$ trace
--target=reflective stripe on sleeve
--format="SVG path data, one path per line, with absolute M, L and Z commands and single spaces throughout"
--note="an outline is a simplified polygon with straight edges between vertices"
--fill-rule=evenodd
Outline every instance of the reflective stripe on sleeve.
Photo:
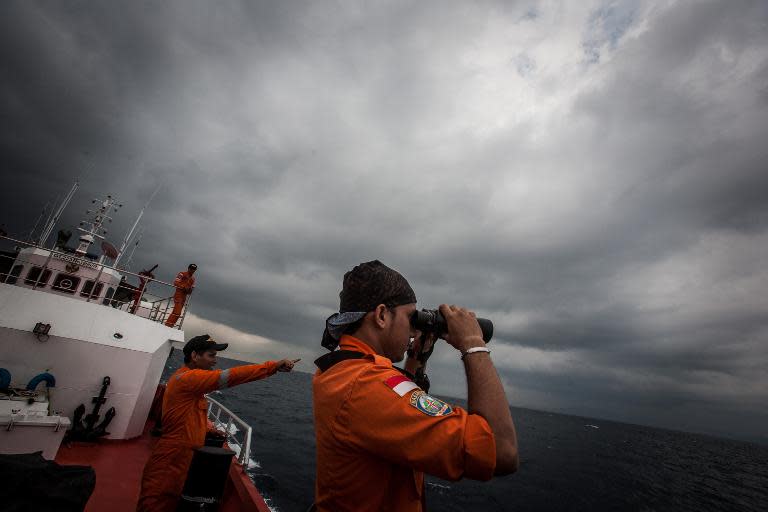
M 222 370 L 219 377 L 219 389 L 224 389 L 228 387 L 229 369 L 225 370 Z

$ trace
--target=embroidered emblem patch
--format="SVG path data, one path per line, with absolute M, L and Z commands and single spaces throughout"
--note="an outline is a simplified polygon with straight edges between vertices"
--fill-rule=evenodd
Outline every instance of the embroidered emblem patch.
M 417 390 L 412 393 L 410 399 L 410 404 L 417 409 L 426 414 L 432 416 L 442 416 L 450 414 L 453 410 L 451 406 L 443 401 L 428 394 L 421 390 Z
M 414 383 L 414 382 L 401 375 L 388 378 L 384 383 L 393 390 L 397 394 L 402 397 L 408 392 L 419 387 Z

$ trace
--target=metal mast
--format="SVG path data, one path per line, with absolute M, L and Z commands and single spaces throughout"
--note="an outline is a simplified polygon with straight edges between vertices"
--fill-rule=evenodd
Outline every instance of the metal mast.
M 144 233 L 140 231 L 137 235 L 127 259 L 123 267 L 126 270 L 130 270 L 131 265 L 134 253 L 140 242 Z
M 75 253 L 83 257 L 87 252 L 88 248 L 92 245 L 96 238 L 103 239 L 104 235 L 108 231 L 102 227 L 105 221 L 111 222 L 112 218 L 108 214 L 111 210 L 116 212 L 123 205 L 118 203 L 109 194 L 105 200 L 95 199 L 91 200 L 93 204 L 100 204 L 95 210 L 87 210 L 85 214 L 93 214 L 92 220 L 87 221 L 83 221 L 77 229 L 82 233 L 79 238 L 80 243 Z
M 117 267 L 117 265 L 123 255 L 125 250 L 139 223 L 146 209 L 149 205 L 152 200 L 160 189 L 162 185 L 160 185 L 154 192 L 142 209 L 139 213 L 136 220 L 125 237 L 118 251 L 118 254 L 113 263 L 113 266 Z
M 54 227 L 60 216 L 74 195 L 79 186 L 79 182 L 76 180 L 73 185 L 68 194 L 67 194 L 54 215 L 47 223 L 41 234 L 38 245 L 44 247 Z

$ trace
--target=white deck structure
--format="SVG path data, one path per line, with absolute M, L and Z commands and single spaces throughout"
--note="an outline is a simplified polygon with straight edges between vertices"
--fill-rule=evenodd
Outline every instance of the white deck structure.
M 112 440 L 141 436 L 172 342 L 184 342 L 181 316 L 178 326 L 168 327 L 163 323 L 172 308 L 173 285 L 154 279 L 150 272 L 135 274 L 107 264 L 108 259 L 118 261 L 121 254 L 108 244 L 103 244 L 104 254 L 97 256 L 88 255 L 89 248 L 105 233 L 102 225 L 111 219 L 108 214 L 120 206 L 108 195 L 106 200 L 94 200 L 93 219 L 81 223 L 77 249 L 66 249 L 60 240 L 53 249 L 42 247 L 65 204 L 64 202 L 37 242 L 27 242 L 0 236 L 2 247 L 0 266 L 0 367 L 11 373 L 11 387 L 24 388 L 33 377 L 46 372 L 56 377 L 55 387 L 49 388 L 49 417 L 63 416 L 73 420 L 74 409 L 83 404 L 88 415 L 93 409 L 93 397 L 98 396 L 104 377 L 109 376 L 111 383 L 100 411 L 101 420 L 111 406 L 117 413 L 107 429 Z M 0 423 L 23 427 L 25 421 L 36 421 L 18 410 L 12 418 L 0 407 Z M 4 437 L 0 430 L 0 452 L 9 446 L 10 434 Z M 160 295 L 151 298 L 150 291 Z M 75 185 L 66 200 L 74 193 Z M 125 248 L 129 235 L 120 250 Z
M 98 395 L 104 375 L 112 378 L 101 413 L 114 406 L 117 414 L 109 426 L 110 438 L 122 439 L 140 436 L 173 341 L 183 342 L 183 331 L 109 306 L 7 284 L 0 283 L 0 366 L 11 372 L 13 384 L 22 388 L 34 376 L 47 371 L 57 379 L 51 394 L 51 411 L 71 418 L 75 408 L 82 403 L 90 413 L 92 407 L 91 398 Z M 38 322 L 51 325 L 48 337 L 37 336 L 31 331 Z

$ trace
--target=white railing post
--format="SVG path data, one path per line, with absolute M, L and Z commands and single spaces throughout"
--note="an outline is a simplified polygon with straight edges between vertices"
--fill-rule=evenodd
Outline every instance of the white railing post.
M 225 435 L 228 443 L 232 446 L 236 446 L 239 451 L 237 458 L 238 462 L 243 466 L 243 471 L 247 470 L 250 459 L 250 453 L 252 445 L 252 428 L 235 414 L 210 396 L 205 396 L 209 403 L 208 415 L 208 419 L 218 428 L 225 425 L 220 419 L 222 412 L 227 415 L 228 419 L 225 428 Z M 232 425 L 238 430 L 243 432 L 244 437 L 242 442 L 238 442 L 236 435 L 231 433 Z

